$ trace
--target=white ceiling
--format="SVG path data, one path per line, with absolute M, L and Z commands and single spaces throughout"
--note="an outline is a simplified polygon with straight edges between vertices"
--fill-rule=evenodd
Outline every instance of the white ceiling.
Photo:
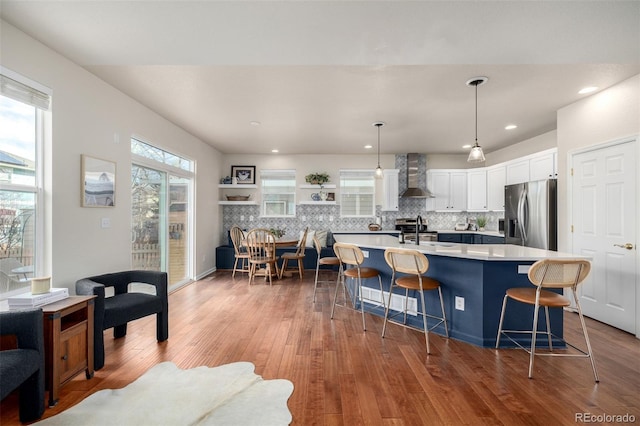
M 275 147 L 283 154 L 370 153 L 362 146 L 377 143 L 375 120 L 388 123 L 381 130 L 381 153 L 461 154 L 474 139 L 474 89 L 464 83 L 474 76 L 488 76 L 489 82 L 478 88 L 478 141 L 488 153 L 556 128 L 556 110 L 586 96 L 576 93 L 584 86 L 597 86 L 602 90 L 640 72 L 640 1 L 333 1 L 30 1 L 0 0 L 1 17 L 224 153 L 269 153 Z M 505 125 L 515 123 L 519 128 L 506 132 Z

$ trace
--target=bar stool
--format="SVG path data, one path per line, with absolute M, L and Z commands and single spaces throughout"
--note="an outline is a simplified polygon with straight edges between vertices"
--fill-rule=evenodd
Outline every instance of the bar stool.
M 374 268 L 361 266 L 364 260 L 364 255 L 361 249 L 357 245 L 336 242 L 334 245 L 334 251 L 341 264 L 341 271 L 336 282 L 336 289 L 331 314 L 331 319 L 333 319 L 337 298 L 340 283 L 342 283 L 343 291 L 346 289 L 345 278 L 351 278 L 356 280 L 357 289 L 357 293 L 354 299 L 354 304 L 358 295 L 360 295 L 360 305 L 362 316 L 363 328 L 366 332 L 366 327 L 364 311 L 364 298 L 362 294 L 362 280 L 376 277 L 378 278 L 383 308 L 385 307 L 382 283 L 379 271 Z M 352 266 L 346 269 L 345 265 Z
M 535 356 L 557 356 L 589 358 L 590 360 L 596 382 L 599 382 L 594 359 L 584 319 L 576 290 L 577 286 L 584 281 L 591 269 L 591 264 L 585 259 L 544 259 L 534 263 L 529 270 L 528 275 L 529 281 L 537 287 L 519 288 L 511 288 L 506 291 L 503 302 L 496 344 L 496 349 L 499 349 L 500 339 L 503 334 L 519 347 L 530 353 L 529 378 L 533 377 L 534 360 Z M 549 307 L 560 308 L 570 306 L 569 299 L 557 293 L 546 290 L 543 288 L 570 288 L 577 308 L 587 349 L 586 351 L 560 339 L 567 345 L 578 351 L 580 354 L 554 353 L 536 353 L 536 338 L 538 333 L 547 335 L 549 350 L 552 351 L 552 336 L 557 337 L 550 331 L 549 312 Z M 509 298 L 525 304 L 534 305 L 534 312 L 532 330 L 502 330 L 507 301 Z M 532 334 L 530 350 L 512 338 L 508 333 L 523 334 Z M 537 331 L 539 307 L 545 307 L 546 332 Z
M 389 309 L 394 286 L 400 287 L 405 289 L 404 318 L 402 325 L 406 326 L 407 315 L 408 295 L 408 290 L 415 290 L 420 293 L 421 311 L 423 322 L 427 353 L 430 354 L 429 335 L 429 331 L 444 323 L 445 333 L 449 338 L 446 316 L 444 308 L 443 299 L 440 282 L 430 277 L 423 275 L 429 270 L 429 262 L 425 255 L 417 250 L 405 249 L 387 248 L 384 254 L 386 262 L 392 269 L 392 276 L 388 302 L 386 307 L 382 333 L 384 339 L 386 329 L 386 325 L 389 320 Z M 442 317 L 434 316 L 426 313 L 426 307 L 425 303 L 424 292 L 438 289 Z M 440 320 L 429 328 L 427 318 L 432 318 Z M 397 273 L 408 274 L 396 278 Z M 400 315 L 399 313 L 391 316 Z
M 337 266 L 340 268 L 338 272 L 339 277 L 341 273 L 341 263 L 338 258 L 333 256 L 329 256 L 321 257 L 321 250 L 322 248 L 319 240 L 314 234 L 313 238 L 314 246 L 316 250 L 317 254 L 316 270 L 315 275 L 314 288 L 313 299 L 313 303 L 315 303 L 316 297 L 316 292 L 318 283 L 324 283 L 333 282 L 333 280 L 318 280 L 319 274 L 320 266 Z

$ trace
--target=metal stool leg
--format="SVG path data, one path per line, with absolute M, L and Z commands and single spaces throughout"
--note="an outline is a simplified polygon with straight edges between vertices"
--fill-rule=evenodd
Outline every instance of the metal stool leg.
M 505 294 L 503 301 L 500 319 L 499 323 L 499 327 L 497 337 L 496 344 L 495 348 L 498 349 L 499 348 L 500 340 L 502 332 L 503 323 L 508 296 Z
M 599 383 L 599 378 L 597 372 L 595 361 L 589 339 L 587 331 L 586 326 L 579 301 L 576 292 L 575 288 L 573 288 L 573 293 L 581 324 L 586 344 L 589 357 L 594 375 L 595 381 Z

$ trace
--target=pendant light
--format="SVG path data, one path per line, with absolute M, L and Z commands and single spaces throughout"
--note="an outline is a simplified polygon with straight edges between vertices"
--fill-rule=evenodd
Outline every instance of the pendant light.
M 478 143 L 477 135 L 478 123 L 477 89 L 477 88 L 488 81 L 488 77 L 475 77 L 465 82 L 469 86 L 475 86 L 475 143 L 470 152 L 467 161 L 472 163 L 479 162 L 485 162 L 485 157 L 483 151 L 481 147 Z
M 377 156 L 378 160 L 377 167 L 375 170 L 375 175 L 374 175 L 376 179 L 381 179 L 383 176 L 383 170 L 380 165 L 380 128 L 386 124 L 383 122 L 374 122 L 372 125 L 377 127 L 378 131 L 378 137 Z

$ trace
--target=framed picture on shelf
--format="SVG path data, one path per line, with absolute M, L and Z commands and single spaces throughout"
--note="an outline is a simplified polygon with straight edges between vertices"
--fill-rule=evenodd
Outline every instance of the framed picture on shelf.
M 115 207 L 115 187 L 116 163 L 106 160 L 96 158 L 86 155 L 81 155 L 81 163 L 81 205 L 84 207 Z
M 255 166 L 231 166 L 231 174 L 232 178 L 236 178 L 238 184 L 255 184 L 256 182 L 255 174 L 256 168 Z
M 333 192 L 328 192 L 327 195 L 326 201 L 335 201 L 335 193 Z

